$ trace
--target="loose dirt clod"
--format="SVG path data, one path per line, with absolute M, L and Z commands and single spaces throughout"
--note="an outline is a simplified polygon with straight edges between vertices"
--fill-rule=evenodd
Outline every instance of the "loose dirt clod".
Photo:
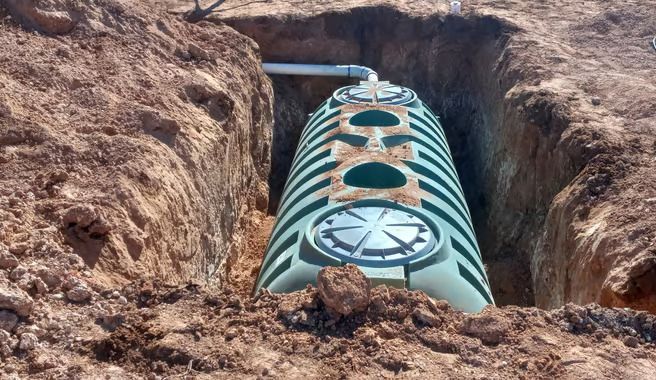
M 366 310 L 369 304 L 371 287 L 371 282 L 357 266 L 352 264 L 347 264 L 342 267 L 325 267 L 320 270 L 317 276 L 317 285 L 320 297 L 329 309 L 340 315 L 345 316 Z
M 8 309 L 15 312 L 18 316 L 28 316 L 32 312 L 34 305 L 33 299 L 23 290 L 13 284 L 4 284 L 0 281 L 0 309 Z
M 5 248 L 4 249 L 4 245 L 0 245 L 0 269 L 12 269 L 18 266 L 20 264 L 19 263 L 18 259 Z
M 18 316 L 14 313 L 10 311 L 6 310 L 0 310 L 0 330 L 5 330 L 3 331 L 11 332 L 14 328 L 18 322 Z
M 466 318 L 463 322 L 461 329 L 464 333 L 480 339 L 484 344 L 495 345 L 499 344 L 509 332 L 511 327 L 507 320 L 494 313 L 490 312 L 490 307 L 489 307 L 479 315 L 473 315 Z
M 441 323 L 440 318 L 435 315 L 435 314 L 424 307 L 418 307 L 412 312 L 412 316 L 418 321 L 426 325 L 433 327 L 440 327 Z
M 29 333 L 25 333 L 21 335 L 20 340 L 19 347 L 21 350 L 28 351 L 35 349 L 37 344 L 38 344 L 38 339 L 35 334 Z
M 31 0 L 7 0 L 3 3 L 9 9 L 13 16 L 22 21 L 24 25 L 42 32 L 49 34 L 62 34 L 70 32 L 76 25 L 76 15 L 72 12 L 42 9 L 40 6 L 52 7 L 53 4 L 58 4 L 58 0 L 43 0 L 39 1 Z
M 89 290 L 85 285 L 75 285 L 73 288 L 67 291 L 66 296 L 70 301 L 77 302 L 83 302 L 87 301 L 92 297 L 92 293 Z

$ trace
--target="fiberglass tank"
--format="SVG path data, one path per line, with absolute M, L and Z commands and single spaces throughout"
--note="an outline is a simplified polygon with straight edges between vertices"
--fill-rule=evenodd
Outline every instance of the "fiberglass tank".
M 422 290 L 434 298 L 447 300 L 453 307 L 468 312 L 477 312 L 493 301 L 468 209 L 445 136 L 438 119 L 411 90 L 384 82 L 361 82 L 360 85 L 341 88 L 318 108 L 303 130 L 278 211 L 276 223 L 266 250 L 255 289 L 266 288 L 274 292 L 289 292 L 302 289 L 309 283 L 315 284 L 318 271 L 325 266 L 338 266 L 353 262 L 369 277 L 374 285 L 383 284 L 403 288 Z

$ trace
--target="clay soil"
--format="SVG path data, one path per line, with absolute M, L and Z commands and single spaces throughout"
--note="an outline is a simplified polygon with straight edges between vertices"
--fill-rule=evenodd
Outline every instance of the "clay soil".
M 0 378 L 86 379 L 261 378 L 590 378 L 656 379 L 656 257 L 656 169 L 656 52 L 648 45 L 656 30 L 656 5 L 652 2 L 466 1 L 462 18 L 446 17 L 447 4 L 424 1 L 226 1 L 222 11 L 195 25 L 182 20 L 181 1 L 61 0 L 0 1 Z M 261 58 L 319 63 L 381 63 L 383 75 L 417 89 L 446 120 L 459 127 L 446 133 L 454 147 L 472 145 L 489 155 L 470 156 L 472 150 L 454 149 L 455 158 L 483 180 L 463 178 L 478 223 L 477 228 L 499 304 L 524 304 L 486 308 L 482 313 L 467 315 L 421 293 L 378 287 L 350 316 L 337 315 L 314 288 L 285 295 L 251 291 L 275 217 L 270 213 L 300 130 L 299 124 L 339 83 L 269 79 L 260 69 Z M 466 38 L 469 47 L 482 35 L 481 55 L 462 55 L 474 70 L 469 80 L 453 66 L 435 80 L 450 73 L 470 89 L 481 89 L 490 105 L 468 95 L 439 102 L 444 94 L 421 79 L 394 75 L 414 71 L 394 66 L 394 58 L 423 60 L 401 44 L 379 54 L 361 53 L 360 38 L 368 33 L 342 20 L 380 20 L 399 27 L 393 35 L 406 36 L 432 32 L 431 25 L 446 28 L 447 53 L 457 50 L 453 37 L 474 29 L 482 32 Z M 467 109 L 468 102 L 479 104 L 499 123 L 471 122 L 476 136 L 461 134 L 467 120 L 447 116 L 451 111 Z M 479 140 L 488 125 L 499 125 L 499 140 Z M 341 51 L 343 62 L 315 58 L 322 50 L 326 56 Z M 476 202 L 480 195 L 492 191 L 499 202 Z

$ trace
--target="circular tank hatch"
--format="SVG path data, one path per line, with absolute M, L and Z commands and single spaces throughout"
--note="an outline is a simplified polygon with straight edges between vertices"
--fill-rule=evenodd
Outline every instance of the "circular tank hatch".
M 390 84 L 386 82 L 362 82 L 360 85 L 348 87 L 339 90 L 333 95 L 339 102 L 355 104 L 364 103 L 392 105 L 404 105 L 416 100 L 417 96 L 414 92 L 404 87 Z
M 342 261 L 374 266 L 383 266 L 402 265 L 426 254 L 435 246 L 436 238 L 433 232 L 420 218 L 405 211 L 384 207 L 356 207 L 346 210 L 340 211 L 325 218 L 318 226 L 315 231 L 315 241 L 323 251 L 338 258 Z

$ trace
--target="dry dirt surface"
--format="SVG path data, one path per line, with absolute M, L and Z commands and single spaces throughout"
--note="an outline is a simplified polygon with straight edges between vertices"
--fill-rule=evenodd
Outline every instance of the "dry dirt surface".
M 422 293 L 379 287 L 370 290 L 365 311 L 342 317 L 326 304 L 315 287 L 287 295 L 276 295 L 263 290 L 254 297 L 243 298 L 231 291 L 207 290 L 193 284 L 177 287 L 141 281 L 115 291 L 106 291 L 95 295 L 94 302 L 74 305 L 64 300 L 50 301 L 48 317 L 34 316 L 35 324 L 22 324 L 17 331 L 21 337 L 8 337 L 8 344 L 16 344 L 14 351 L 4 352 L 2 368 L 8 378 L 103 378 L 110 379 L 313 378 L 404 378 L 551 379 L 555 378 L 588 379 L 608 378 L 649 379 L 656 373 L 656 349 L 646 342 L 656 336 L 656 321 L 653 315 L 618 309 L 607 309 L 594 305 L 583 306 L 569 305 L 550 311 L 535 308 L 489 307 L 479 314 L 467 315 L 451 309 L 446 302 L 433 300 Z M 341 284 L 340 291 L 345 298 L 358 297 L 370 289 Z M 330 276 L 354 275 L 351 270 L 340 268 Z M 338 309 L 337 299 L 325 299 Z
M 272 92 L 268 79 L 261 71 L 254 43 L 227 27 L 207 27 L 186 23 L 162 12 L 151 12 L 147 6 L 115 1 L 70 2 L 44 1 L 30 8 L 31 1 L 4 2 L 16 16 L 3 18 L 0 37 L 0 166 L 1 242 L 3 249 L 22 259 L 24 265 L 40 263 L 54 270 L 66 271 L 67 255 L 83 259 L 94 282 L 110 285 L 146 277 L 175 282 L 203 281 L 220 271 L 242 216 L 253 210 L 266 208 L 270 149 Z M 66 35 L 51 25 L 59 20 L 76 24 Z
M 656 27 L 656 6 L 651 2 L 466 1 L 463 17 L 445 16 L 446 4 L 426 1 L 227 1 L 222 11 L 195 25 L 184 21 L 178 12 L 180 1 L 74 0 L 0 0 L 0 379 L 380 378 L 389 377 L 506 379 L 599 378 L 656 379 L 656 282 L 656 170 L 656 75 L 656 53 L 648 46 Z M 370 286 L 354 266 L 321 271 L 319 287 L 284 295 L 251 291 L 274 219 L 276 188 L 286 177 L 285 167 L 303 119 L 335 87 L 335 83 L 270 80 L 260 69 L 261 58 L 379 65 L 384 76 L 417 89 L 455 128 L 449 136 L 455 152 L 482 181 L 462 176 L 471 189 L 470 200 L 489 192 L 497 202 L 474 203 L 480 237 L 499 304 L 539 305 L 489 307 L 479 314 L 466 315 L 422 293 Z M 467 115 L 489 114 L 494 122 L 448 116 L 458 110 Z M 452 99 L 445 96 L 455 88 L 445 78 L 470 91 Z

